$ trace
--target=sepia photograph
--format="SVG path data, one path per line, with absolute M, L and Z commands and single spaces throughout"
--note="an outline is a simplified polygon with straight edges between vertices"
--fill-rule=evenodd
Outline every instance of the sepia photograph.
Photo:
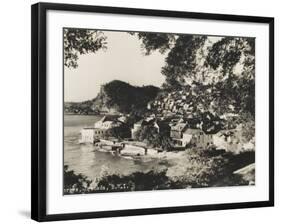
M 91 29 L 87 28 L 74 28 L 64 27 L 63 32 L 64 78 L 63 89 L 64 93 L 63 160 L 63 195 L 116 192 L 164 190 L 218 187 L 255 186 L 255 38 L 242 36 L 224 36 L 178 33 L 166 33 Z

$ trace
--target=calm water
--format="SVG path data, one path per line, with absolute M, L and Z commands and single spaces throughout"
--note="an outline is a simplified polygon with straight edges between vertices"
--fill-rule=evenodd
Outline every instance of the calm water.
M 146 172 L 150 170 L 154 170 L 163 168 L 164 166 L 159 164 L 159 160 L 156 159 L 151 161 L 146 162 L 137 160 L 128 159 L 105 152 L 94 151 L 93 152 L 94 148 L 91 144 L 87 145 L 79 144 L 78 141 L 80 137 L 79 131 L 84 127 L 92 127 L 94 123 L 102 117 L 96 116 L 70 115 L 65 115 L 64 120 L 64 164 L 69 166 L 69 169 L 74 170 L 75 173 L 80 173 L 88 177 L 92 180 L 99 176 L 102 170 L 106 170 L 110 173 L 117 173 L 125 175 L 132 173 L 137 171 Z

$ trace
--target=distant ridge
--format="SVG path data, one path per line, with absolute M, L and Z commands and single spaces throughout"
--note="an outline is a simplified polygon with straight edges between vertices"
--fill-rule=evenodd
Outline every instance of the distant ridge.
M 65 105 L 65 113 L 76 114 L 88 114 L 111 113 L 130 113 L 136 110 L 142 110 L 146 109 L 148 102 L 149 102 L 155 99 L 160 90 L 159 88 L 151 85 L 145 86 L 140 87 L 131 85 L 128 83 L 118 80 L 114 80 L 101 86 L 100 92 L 98 93 L 97 97 L 92 100 L 82 102 L 78 103 L 70 102 L 65 102 L 64 107 Z

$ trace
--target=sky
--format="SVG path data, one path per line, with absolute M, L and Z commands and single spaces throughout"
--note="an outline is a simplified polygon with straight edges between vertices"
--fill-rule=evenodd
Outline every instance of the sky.
M 101 85 L 109 82 L 115 79 L 127 82 L 133 85 L 139 86 L 146 85 L 152 85 L 160 87 L 166 78 L 161 73 L 161 69 L 164 65 L 166 55 L 162 55 L 157 51 L 146 57 L 141 47 L 141 43 L 136 36 L 133 36 L 125 32 L 104 31 L 104 33 L 107 37 L 107 51 L 100 50 L 95 53 L 80 55 L 78 61 L 78 67 L 75 69 L 70 69 L 65 66 L 64 75 L 64 97 L 66 102 L 78 102 L 88 100 L 95 98 L 99 91 Z

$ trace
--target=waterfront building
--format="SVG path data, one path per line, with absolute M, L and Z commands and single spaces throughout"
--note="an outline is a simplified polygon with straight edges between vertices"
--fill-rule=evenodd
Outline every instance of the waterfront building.
M 106 136 L 110 136 L 111 131 L 113 128 L 121 126 L 124 123 L 118 119 L 122 116 L 116 115 L 105 115 L 98 121 L 94 124 L 94 127 L 88 127 L 84 128 L 80 131 L 81 135 L 80 143 L 94 143 L 94 141 L 102 139 L 106 137 Z

